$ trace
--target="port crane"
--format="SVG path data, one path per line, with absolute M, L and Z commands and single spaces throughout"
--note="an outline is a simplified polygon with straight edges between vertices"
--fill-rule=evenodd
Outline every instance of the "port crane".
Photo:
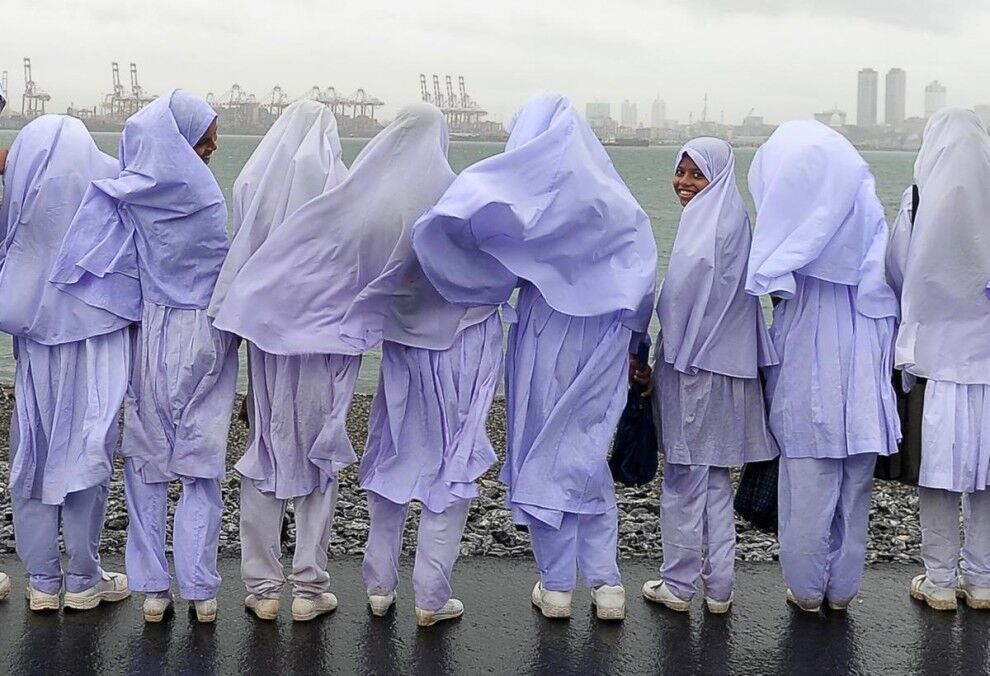
M 25 88 L 22 97 L 22 116 L 28 119 L 32 119 L 45 114 L 45 106 L 47 102 L 51 100 L 51 96 L 45 92 L 34 82 L 32 72 L 32 67 L 30 58 L 24 57 L 24 68 Z
M 441 80 L 437 74 L 432 74 L 432 93 L 428 85 L 428 80 L 426 74 L 420 74 L 421 99 L 438 107 L 443 112 L 452 131 L 457 132 L 475 132 L 479 130 L 483 119 L 488 114 L 467 93 L 464 76 L 457 76 L 458 85 L 456 93 L 453 84 L 453 79 L 449 74 L 444 77 L 445 88 L 441 88 Z

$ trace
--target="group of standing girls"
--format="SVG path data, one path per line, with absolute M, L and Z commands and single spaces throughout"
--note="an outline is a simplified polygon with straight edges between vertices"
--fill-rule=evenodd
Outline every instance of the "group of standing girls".
M 875 458 L 896 452 L 900 433 L 891 376 L 894 365 L 927 382 L 922 476 L 923 574 L 910 591 L 935 607 L 955 607 L 957 592 L 975 607 L 990 607 L 990 348 L 984 339 L 990 328 L 990 139 L 973 113 L 948 109 L 931 119 L 916 170 L 920 203 L 909 191 L 888 252 L 887 227 L 868 166 L 844 137 L 816 122 L 787 122 L 758 150 L 749 175 L 758 214 L 754 231 L 735 183 L 733 149 L 721 139 L 694 139 L 678 153 L 673 186 L 684 210 L 657 308 L 661 326 L 654 369 L 632 358 L 645 342 L 655 294 L 657 252 L 650 222 L 569 100 L 541 94 L 519 108 L 505 150 L 454 175 L 447 161 L 448 130 L 441 111 L 425 103 L 408 106 L 345 167 L 334 116 L 316 101 L 290 105 L 259 145 L 234 185 L 234 236 L 228 244 L 225 200 L 207 164 L 217 145 L 217 114 L 200 98 L 176 89 L 129 118 L 117 162 L 100 152 L 78 119 L 44 115 L 20 132 L 7 158 L 0 226 L 0 329 L 15 336 L 17 406 L 11 431 L 11 479 L 17 550 L 29 576 L 26 597 L 36 611 L 68 607 L 84 609 L 144 591 L 144 619 L 161 622 L 174 603 L 165 543 L 169 483 L 182 482 L 172 535 L 177 586 L 201 622 L 216 619 L 222 478 L 240 338 L 247 342 L 249 445 L 239 462 L 241 551 L 246 608 L 260 619 L 277 619 L 286 581 L 292 587 L 292 618 L 304 622 L 337 608 L 326 565 L 340 470 L 357 461 L 345 424 L 363 353 L 380 346 L 383 360 L 358 479 L 368 498 L 370 525 L 362 571 L 372 614 L 385 616 L 396 601 L 402 535 L 411 501 L 422 505 L 412 583 L 418 624 L 425 627 L 464 613 L 451 588 L 451 574 L 478 480 L 497 460 L 484 425 L 499 382 L 505 374 L 508 455 L 501 472 L 513 521 L 528 528 L 539 573 L 531 601 L 547 617 L 568 618 L 579 569 L 601 620 L 623 619 L 626 599 L 617 563 L 618 511 L 606 454 L 632 378 L 652 389 L 664 452 L 661 579 L 644 584 L 644 597 L 686 611 L 700 579 L 709 611 L 728 612 L 732 602 L 735 537 L 729 468 L 780 456 L 780 554 L 789 600 L 803 610 L 842 609 L 858 594 Z M 121 405 L 128 526 L 126 576 L 101 569 L 99 545 Z M 281 564 L 281 520 L 293 501 L 297 539 L 288 579 Z M 775 297 L 774 321 L 768 332 L 758 297 Z M 967 525 L 961 565 L 957 526 L 961 493 Z M 58 540 L 61 525 L 69 561 L 61 566 Z M 0 573 L 0 597 L 10 592 L 10 580 Z M 502 322 L 510 325 L 504 356 Z

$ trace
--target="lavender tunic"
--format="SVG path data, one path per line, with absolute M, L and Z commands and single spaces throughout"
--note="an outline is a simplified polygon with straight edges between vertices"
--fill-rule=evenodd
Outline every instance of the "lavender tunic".
M 134 342 L 135 363 L 128 390 L 122 455 L 132 459 L 145 482 L 162 482 L 181 476 L 212 479 L 223 477 L 227 431 L 235 392 L 237 361 L 234 338 L 213 328 L 205 312 L 227 249 L 225 201 L 215 178 L 193 148 L 217 116 L 204 100 L 181 90 L 173 90 L 129 118 L 121 139 L 119 176 L 93 182 L 64 240 L 51 280 L 72 296 L 120 316 L 142 321 Z
M 106 483 L 112 471 L 111 458 L 117 443 L 117 417 L 125 389 L 130 360 L 129 321 L 59 291 L 47 281 L 62 241 L 90 181 L 115 175 L 116 161 L 99 151 L 83 124 L 72 117 L 48 115 L 31 122 L 19 133 L 11 149 L 4 179 L 4 203 L 0 211 L 0 328 L 14 336 L 16 406 L 11 429 L 11 488 L 20 496 L 52 505 L 63 505 L 66 495 Z
M 656 363 L 654 406 L 668 463 L 728 467 L 775 457 L 778 451 L 767 428 L 763 394 L 758 369 L 778 362 L 768 334 L 758 299 L 745 293 L 744 285 L 751 238 L 749 220 L 735 181 L 735 164 L 731 146 L 718 138 L 699 138 L 688 142 L 675 158 L 675 168 L 685 154 L 691 158 L 710 182 L 683 210 L 666 277 L 658 297 L 657 312 L 661 324 L 660 349 Z
M 508 459 L 501 476 L 508 486 L 507 501 L 517 521 L 537 520 L 558 529 L 566 513 L 603 514 L 616 504 L 606 460 L 609 442 L 626 396 L 626 358 L 632 330 L 646 331 L 655 280 L 656 249 L 648 219 L 613 168 L 603 148 L 566 98 L 546 93 L 528 101 L 517 113 L 505 152 L 469 167 L 457 178 L 439 202 L 414 226 L 413 245 L 424 271 L 439 292 L 450 301 L 466 305 L 504 303 L 519 284 L 518 321 L 510 330 L 507 359 Z
M 269 354 L 249 342 L 248 349 L 251 436 L 247 450 L 235 467 L 242 476 L 253 480 L 258 490 L 282 499 L 306 496 L 318 488 L 325 493 L 339 470 L 356 459 L 345 429 L 346 418 L 361 359 L 343 355 L 302 355 L 286 356 Z M 346 176 L 335 118 L 327 107 L 314 101 L 299 101 L 286 109 L 246 163 L 234 185 L 234 238 L 222 268 L 208 312 L 213 317 L 222 310 L 228 291 L 234 286 L 243 267 L 276 230 L 304 204 L 337 186 Z
M 903 318 L 897 338 L 896 366 L 913 375 L 927 378 L 922 431 L 923 449 L 919 485 L 963 493 L 984 490 L 990 485 L 990 318 L 990 234 L 990 139 L 980 118 L 970 110 L 943 109 L 929 120 L 914 171 L 920 197 L 918 213 L 912 218 L 911 190 L 906 190 L 893 231 L 887 258 L 890 281 L 900 295 Z
M 895 321 L 898 314 L 896 299 L 885 279 L 884 264 L 887 230 L 873 177 L 865 161 L 841 135 L 816 121 L 785 122 L 756 153 L 748 180 L 757 206 L 757 220 L 749 263 L 746 290 L 753 295 L 774 294 L 782 299 L 775 309 L 771 335 L 781 363 L 766 370 L 770 427 L 784 454 L 792 458 L 842 458 L 863 453 L 894 454 L 900 433 L 890 378 Z

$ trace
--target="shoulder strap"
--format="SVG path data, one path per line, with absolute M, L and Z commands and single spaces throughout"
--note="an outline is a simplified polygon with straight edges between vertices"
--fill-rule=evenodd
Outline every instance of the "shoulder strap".
M 911 222 L 913 226 L 915 220 L 920 201 L 920 197 L 919 190 L 917 184 L 912 184 L 912 199 Z

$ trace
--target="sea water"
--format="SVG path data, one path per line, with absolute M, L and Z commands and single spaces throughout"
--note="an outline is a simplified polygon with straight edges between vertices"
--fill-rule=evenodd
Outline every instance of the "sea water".
M 659 279 L 665 272 L 681 209 L 670 184 L 677 147 L 608 147 L 608 152 L 617 170 L 650 218 L 660 254 Z M 900 152 L 863 152 L 876 178 L 878 194 L 886 209 L 889 223 L 896 214 L 902 192 L 912 182 L 914 153 Z M 228 208 L 232 212 L 231 190 L 237 175 L 260 141 L 260 137 L 221 135 L 219 147 L 210 164 L 227 198 Z M 453 169 L 458 172 L 482 159 L 502 151 L 503 145 L 499 143 L 454 142 L 450 143 L 449 158 Z M 380 354 L 376 349 L 364 357 L 358 385 L 358 392 L 373 393 L 376 386 Z M 753 205 L 746 186 L 746 177 L 755 149 L 743 148 L 736 151 L 737 182 L 753 214 Z M 13 383 L 13 365 L 10 337 L 0 334 L 0 383 Z M 116 157 L 120 134 L 115 133 L 95 133 L 98 147 Z M 349 166 L 368 140 L 361 139 L 343 139 L 344 163 Z M 0 147 L 10 146 L 16 132 L 0 131 Z M 243 393 L 246 383 L 243 346 L 239 388 Z

